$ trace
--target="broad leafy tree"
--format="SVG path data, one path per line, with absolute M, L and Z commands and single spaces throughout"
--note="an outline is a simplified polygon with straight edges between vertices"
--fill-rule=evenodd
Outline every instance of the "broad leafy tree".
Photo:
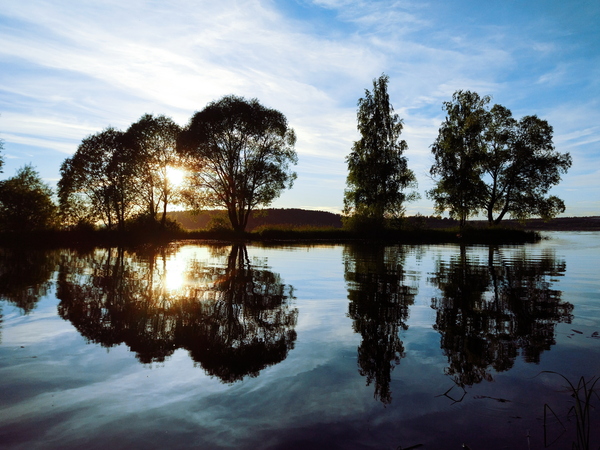
M 102 221 L 110 230 L 116 226 L 122 229 L 126 220 L 139 211 L 137 199 L 138 191 L 131 149 L 128 145 L 123 132 L 110 127 L 103 131 L 85 138 L 73 156 L 65 160 L 60 168 L 61 178 L 58 184 L 59 202 L 62 215 L 66 224 Z
M 131 125 L 126 134 L 126 138 L 133 151 L 132 159 L 135 164 L 136 180 L 142 201 L 146 206 L 146 212 L 152 219 L 156 219 L 158 213 L 162 211 L 161 222 L 164 226 L 166 220 L 168 205 L 174 202 L 176 195 L 176 189 L 169 180 L 168 173 L 168 168 L 178 166 L 178 160 L 176 149 L 176 141 L 181 128 L 171 119 L 161 115 L 155 117 L 149 114 L 145 114 L 135 123 Z
M 488 106 L 490 99 L 469 91 L 456 91 L 451 102 L 443 103 L 447 116 L 432 147 L 434 162 L 430 172 L 436 181 L 435 187 L 427 193 L 434 200 L 436 211 L 440 213 L 448 211 L 451 217 L 459 219 L 462 227 L 468 217 L 483 212 L 487 217 L 490 224 L 498 224 L 507 214 L 520 220 L 533 216 L 549 219 L 563 212 L 565 208 L 563 201 L 556 197 L 548 195 L 550 189 L 560 181 L 562 175 L 571 165 L 571 155 L 558 153 L 553 146 L 553 129 L 546 121 L 534 116 L 526 116 L 519 120 L 514 119 L 510 110 L 500 105 Z
M 249 100 L 235 96 L 227 96 L 209 104 L 201 111 L 196 113 L 182 132 L 178 141 L 178 150 L 186 157 L 188 168 L 193 174 L 190 193 L 186 199 L 194 208 L 225 208 L 234 231 L 244 231 L 251 211 L 259 207 L 269 205 L 286 188 L 290 188 L 296 176 L 290 167 L 297 162 L 297 155 L 294 149 L 296 139 L 294 131 L 290 128 L 284 115 L 277 110 L 266 108 L 255 99 Z
M 51 228 L 57 224 L 57 209 L 52 199 L 52 189 L 42 181 L 39 175 L 31 165 L 26 165 L 17 171 L 15 176 L 0 182 L 0 229 L 4 231 L 37 231 Z
M 518 121 L 513 119 L 510 110 L 496 104 L 490 111 L 487 129 L 484 135 L 485 149 L 485 159 L 483 164 L 485 188 L 482 194 L 482 206 L 490 224 L 500 222 L 506 214 L 521 220 L 534 216 L 549 219 L 565 211 L 564 202 L 555 196 L 548 196 L 549 189 L 560 182 L 562 172 L 566 173 L 571 164 L 570 154 L 561 154 L 554 149 L 553 140 L 553 130 L 547 121 L 540 119 L 536 116 L 527 116 Z
M 465 91 L 456 91 L 451 102 L 445 102 L 443 108 L 447 112 L 447 116 L 441 127 L 437 138 L 432 146 L 434 162 L 430 172 L 436 182 L 435 187 L 426 194 L 434 201 L 436 212 L 441 213 L 447 210 L 452 218 L 458 219 L 463 227 L 468 217 L 476 214 L 480 206 L 480 199 L 484 188 L 482 178 L 482 164 L 484 157 L 484 146 L 482 140 L 482 134 L 485 130 L 487 115 L 486 105 L 490 102 L 490 97 L 481 97 L 476 93 Z
M 406 189 L 416 187 L 416 179 L 413 172 L 408 169 L 406 157 L 402 155 L 407 148 L 406 142 L 400 138 L 404 123 L 394 111 L 387 92 L 388 76 L 383 75 L 373 81 L 373 91 L 365 90 L 365 97 L 358 100 L 357 125 L 361 138 L 354 143 L 352 151 L 346 158 L 348 166 L 347 187 L 344 200 L 344 214 L 354 220 L 356 225 L 363 223 L 377 227 L 383 225 L 384 219 L 402 217 L 405 202 L 416 199 L 417 193 L 407 193 Z

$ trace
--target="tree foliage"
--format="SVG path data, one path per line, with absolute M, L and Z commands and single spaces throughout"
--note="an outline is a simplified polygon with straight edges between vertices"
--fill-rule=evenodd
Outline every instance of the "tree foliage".
M 176 190 L 168 176 L 168 168 L 179 165 L 176 150 L 177 138 L 181 128 L 171 119 L 162 115 L 155 117 L 149 114 L 145 114 L 135 123 L 130 126 L 126 133 L 127 144 L 132 148 L 132 160 L 135 177 L 141 202 L 146 205 L 146 212 L 151 219 L 156 219 L 157 214 L 162 211 L 161 222 L 164 226 L 166 220 L 168 205 L 176 200 Z
M 482 189 L 481 166 L 483 155 L 481 136 L 484 129 L 486 112 L 485 105 L 491 101 L 489 97 L 480 97 L 477 93 L 458 91 L 453 95 L 453 101 L 443 103 L 447 116 L 432 147 L 432 151 L 435 161 L 430 171 L 431 175 L 438 178 L 436 185 L 427 195 L 434 200 L 436 212 L 441 213 L 448 209 L 451 217 L 459 219 L 462 226 L 469 216 L 474 214 L 479 207 L 479 195 Z
M 482 199 L 482 207 L 486 213 L 490 223 L 499 223 L 507 213 L 520 221 L 534 215 L 549 219 L 565 211 L 564 202 L 555 196 L 548 196 L 549 189 L 561 181 L 561 174 L 566 172 L 571 165 L 571 158 L 568 153 L 562 154 L 556 151 L 552 142 L 553 130 L 547 121 L 540 119 L 536 116 L 526 116 L 518 121 L 512 119 L 510 110 L 496 104 L 490 112 L 488 132 L 484 137 L 486 157 L 483 166 L 485 184 Z
M 57 222 L 57 209 L 52 200 L 52 189 L 42 181 L 39 175 L 31 165 L 26 165 L 17 171 L 15 176 L 0 182 L 0 229 L 4 231 L 21 232 L 45 230 L 54 227 Z
M 4 162 L 4 156 L 2 155 L 0 155 L 0 173 L 4 172 L 3 171 L 2 169 Z M 0 150 L 1 152 L 4 148 L 4 142 L 0 137 Z
M 226 96 L 221 99 L 210 103 L 201 111 L 196 113 L 182 132 L 177 147 L 187 159 L 187 164 L 194 177 L 187 198 L 188 203 L 198 209 L 208 207 L 225 207 L 234 231 L 244 231 L 251 211 L 261 206 L 267 206 L 286 188 L 290 188 L 296 176 L 290 166 L 297 163 L 297 155 L 294 149 L 296 139 L 294 131 L 290 128 L 284 115 L 277 110 L 266 108 L 255 99 L 249 100 L 235 96 Z
M 510 110 L 500 105 L 488 106 L 490 99 L 469 91 L 457 91 L 453 96 L 453 101 L 443 103 L 447 116 L 432 147 L 432 152 L 435 160 L 430 172 L 436 181 L 435 187 L 427 193 L 434 200 L 436 211 L 440 213 L 447 211 L 463 225 L 468 217 L 483 211 L 487 216 L 489 223 L 499 223 L 507 214 L 521 220 L 531 216 L 540 216 L 547 219 L 565 211 L 564 203 L 555 196 L 548 196 L 549 190 L 560 181 L 560 175 L 568 170 L 571 164 L 571 155 L 556 152 L 552 141 L 553 129 L 547 122 L 535 116 L 526 116 L 519 120 L 514 119 Z
M 102 221 L 110 230 L 116 226 L 122 230 L 125 221 L 140 209 L 136 201 L 137 189 L 131 148 L 127 147 L 125 136 L 123 132 L 110 127 L 101 132 L 84 139 L 73 156 L 65 160 L 61 166 L 61 178 L 58 184 L 59 202 L 65 223 L 71 224 Z
M 384 218 L 395 218 L 403 215 L 405 202 L 418 198 L 416 193 L 404 193 L 407 188 L 416 187 L 416 179 L 413 172 L 407 168 L 407 159 L 402 155 L 407 148 L 406 142 L 400 139 L 403 123 L 391 105 L 387 89 L 388 77 L 383 75 L 373 81 L 373 91 L 365 90 L 365 97 L 358 100 L 357 127 L 362 137 L 354 143 L 352 151 L 346 159 L 348 165 L 347 188 L 344 199 L 344 214 L 379 226 L 384 223 Z

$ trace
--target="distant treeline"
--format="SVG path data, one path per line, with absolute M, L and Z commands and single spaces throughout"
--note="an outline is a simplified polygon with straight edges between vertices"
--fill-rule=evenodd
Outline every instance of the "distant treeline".
M 285 225 L 291 228 L 298 227 L 325 227 L 342 228 L 342 220 L 341 215 L 323 211 L 296 209 L 267 209 L 262 211 L 255 211 L 248 219 L 247 231 L 252 231 L 260 227 L 275 225 Z M 195 230 L 221 226 L 225 223 L 227 216 L 227 212 L 223 210 L 210 210 L 194 214 L 185 211 L 171 212 L 167 216 L 177 222 L 186 230 Z
M 307 210 L 295 208 L 289 209 L 276 209 L 272 208 L 254 212 L 249 218 L 247 232 L 270 226 L 285 226 L 290 228 L 317 227 L 323 228 L 328 227 L 343 228 L 342 215 L 324 211 Z M 600 215 L 590 217 L 575 217 L 557 218 L 546 221 L 542 219 L 531 219 L 524 222 L 520 222 L 513 220 L 505 220 L 505 226 L 531 230 L 548 231 L 600 231 Z M 207 229 L 220 226 L 226 218 L 226 212 L 222 210 L 210 210 L 194 214 L 186 211 L 168 212 L 169 218 L 180 224 L 182 228 L 189 231 Z M 454 219 L 418 215 L 404 217 L 404 228 L 446 229 L 458 227 L 460 222 Z M 489 222 L 481 220 L 467 221 L 468 226 L 477 227 L 487 227 Z

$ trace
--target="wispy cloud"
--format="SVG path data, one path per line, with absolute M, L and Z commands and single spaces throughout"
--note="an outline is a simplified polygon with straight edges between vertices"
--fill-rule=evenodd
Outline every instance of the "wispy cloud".
M 429 180 L 421 179 L 430 163 L 429 149 L 443 116 L 441 105 L 458 88 L 494 95 L 494 100 L 524 115 L 552 110 L 570 95 L 572 103 L 593 95 L 593 66 L 599 53 L 573 63 L 564 49 L 577 48 L 572 41 L 559 40 L 553 17 L 527 21 L 526 12 L 503 18 L 501 9 L 464 16 L 468 3 L 451 8 L 442 2 L 315 0 L 285 5 L 255 0 L 190 2 L 185 0 L 77 3 L 61 0 L 51 2 L 32 0 L 25 5 L 9 1 L 0 13 L 0 59 L 6 69 L 0 73 L 0 132 L 6 142 L 5 152 L 18 152 L 28 145 L 62 153 L 73 152 L 82 138 L 109 125 L 124 128 L 146 112 L 169 115 L 182 125 L 208 102 L 230 93 L 257 98 L 266 105 L 281 110 L 297 132 L 300 159 L 298 189 L 304 175 L 324 190 L 331 190 L 331 180 L 340 181 L 335 208 L 342 205 L 345 159 L 356 137 L 356 102 L 383 71 L 390 76 L 390 96 L 396 109 L 405 121 L 404 139 L 409 143 L 409 158 L 424 188 Z M 599 137 L 590 118 L 582 117 L 579 123 L 557 128 L 557 137 L 590 129 L 586 138 L 568 142 L 589 151 Z M 296 192 L 297 204 L 324 204 L 318 199 L 307 201 L 308 193 Z M 548 118 L 553 125 L 571 120 L 565 116 Z M 592 75 L 576 78 L 588 66 Z M 326 17 L 320 22 L 311 22 L 309 17 Z M 420 202 L 424 210 L 431 206 L 425 201 Z M 591 53 L 587 46 L 577 54 Z M 327 176 L 324 167 L 334 171 Z

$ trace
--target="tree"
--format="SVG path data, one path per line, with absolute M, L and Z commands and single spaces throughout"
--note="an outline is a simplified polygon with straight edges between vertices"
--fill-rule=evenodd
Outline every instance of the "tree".
M 451 217 L 459 218 L 462 227 L 468 217 L 484 211 L 490 224 L 498 224 L 507 214 L 521 221 L 533 215 L 548 219 L 566 210 L 563 201 L 554 196 L 547 196 L 550 189 L 559 182 L 561 173 L 565 173 L 571 165 L 570 154 L 561 154 L 554 149 L 552 138 L 553 131 L 551 125 L 535 116 L 526 116 L 518 121 L 513 118 L 510 110 L 500 105 L 488 106 L 490 99 L 469 91 L 457 91 L 453 96 L 453 101 L 443 103 L 447 116 L 432 147 L 435 162 L 429 173 L 437 178 L 436 185 L 427 195 L 434 200 L 436 211 L 441 213 L 448 209 Z
M 545 219 L 549 219 L 565 211 L 564 202 L 555 196 L 547 196 L 551 187 L 559 183 L 561 173 L 566 173 L 572 162 L 569 153 L 561 154 L 554 149 L 552 140 L 553 130 L 547 121 L 540 119 L 536 116 L 526 116 L 517 122 L 512 116 L 509 110 L 499 105 L 494 105 L 490 112 L 490 121 L 484 137 L 486 154 L 483 166 L 485 186 L 481 205 L 487 214 L 488 222 L 498 224 L 507 214 L 522 221 L 531 216 L 539 216 Z
M 0 173 L 2 173 L 3 172 L 2 167 L 4 163 L 4 159 L 3 155 L 0 155 Z M 0 151 L 4 149 L 4 142 L 1 138 L 0 141 Z
M 136 198 L 137 192 L 134 160 L 131 149 L 127 145 L 123 132 L 110 127 L 101 132 L 84 139 L 73 156 L 64 161 L 60 168 L 61 176 L 58 185 L 60 210 L 67 223 L 74 224 L 81 222 L 89 222 L 94 223 L 100 220 L 110 229 L 116 224 L 121 230 L 126 220 L 139 210 Z
M 57 209 L 52 200 L 52 189 L 42 181 L 39 175 L 31 165 L 26 165 L 18 170 L 15 176 L 0 182 L 0 230 L 5 231 L 37 231 L 52 228 L 56 223 Z
M 141 197 L 146 205 L 147 213 L 152 219 L 156 219 L 157 213 L 162 210 L 161 222 L 164 227 L 166 221 L 168 205 L 175 200 L 176 191 L 168 176 L 168 168 L 178 165 L 178 156 L 176 152 L 176 143 L 180 128 L 173 120 L 162 115 L 155 117 L 149 114 L 145 114 L 135 123 L 130 126 L 126 133 L 129 145 L 133 150 L 132 158 L 135 160 L 136 179 Z
M 480 201 L 483 184 L 481 178 L 484 149 L 482 143 L 482 136 L 487 118 L 487 112 L 485 108 L 490 99 L 469 91 L 458 91 L 454 93 L 452 102 L 444 102 L 444 108 L 447 112 L 447 116 L 432 147 L 432 151 L 435 161 L 430 170 L 431 176 L 438 177 L 435 187 L 426 194 L 434 201 L 436 213 L 442 213 L 447 209 L 451 217 L 459 220 L 462 228 L 468 217 L 475 214 L 480 206 Z
M 365 97 L 358 100 L 357 127 L 362 137 L 354 143 L 352 151 L 347 157 L 348 171 L 347 182 L 348 188 L 345 192 L 344 203 L 344 214 L 380 227 L 386 218 L 400 218 L 404 212 L 404 203 L 419 198 L 415 192 L 408 194 L 403 191 L 408 188 L 416 187 L 416 179 L 413 172 L 407 168 L 407 158 L 402 156 L 407 147 L 406 141 L 399 139 L 404 124 L 392 107 L 387 90 L 388 76 L 382 74 L 377 80 L 373 80 L 373 91 L 365 90 Z
M 238 232 L 244 232 L 251 211 L 260 206 L 267 206 L 286 188 L 291 188 L 296 175 L 289 167 L 297 162 L 297 155 L 294 149 L 296 139 L 294 131 L 288 125 L 285 116 L 277 110 L 266 108 L 255 99 L 249 100 L 231 95 L 209 104 L 201 111 L 196 113 L 182 132 L 178 141 L 178 149 L 187 159 L 189 170 L 193 172 L 191 193 L 186 200 L 197 209 L 208 207 L 224 207 L 227 211 L 233 229 Z

